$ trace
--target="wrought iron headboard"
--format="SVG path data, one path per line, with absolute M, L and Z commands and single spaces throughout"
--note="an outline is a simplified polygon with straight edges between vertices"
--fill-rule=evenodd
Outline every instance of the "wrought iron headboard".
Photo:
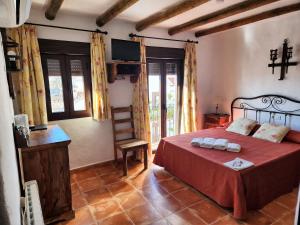
M 278 95 L 270 94 L 266 95 L 262 95 L 254 97 L 239 97 L 234 99 L 231 104 L 231 121 L 233 121 L 234 113 L 234 109 L 239 109 L 243 110 L 244 117 L 247 117 L 247 111 L 254 111 L 256 120 L 260 123 L 261 112 L 262 113 L 269 115 L 269 122 L 278 114 L 284 116 L 284 125 L 288 124 L 287 123 L 287 119 L 293 117 L 293 116 L 300 117 L 300 101 L 289 97 Z M 252 105 L 256 102 L 261 104 L 258 106 Z M 286 107 L 286 109 L 283 108 Z

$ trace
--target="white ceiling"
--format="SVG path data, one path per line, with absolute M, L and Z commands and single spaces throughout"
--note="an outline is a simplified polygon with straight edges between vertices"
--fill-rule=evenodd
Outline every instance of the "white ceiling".
M 115 18 L 133 22 L 137 22 L 175 3 L 181 2 L 184 0 L 140 0 Z M 184 13 L 156 25 L 154 26 L 168 28 L 178 25 L 196 18 L 210 13 L 240 2 L 245 0 L 210 0 L 210 1 Z M 95 16 L 95 20 L 98 15 L 100 15 L 119 0 L 64 0 L 62 7 L 58 13 L 80 14 L 83 15 Z M 197 30 L 211 27 L 242 18 L 275 8 L 300 2 L 300 0 L 280 0 L 280 1 L 273 3 L 248 11 L 244 13 L 229 17 L 225 19 L 217 21 L 201 27 L 195 28 L 192 30 Z M 32 0 L 33 7 L 44 10 L 49 0 Z

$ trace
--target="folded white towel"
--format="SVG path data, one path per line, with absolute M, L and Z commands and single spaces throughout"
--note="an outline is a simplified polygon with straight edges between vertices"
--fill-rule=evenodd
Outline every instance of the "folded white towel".
M 254 165 L 255 164 L 251 162 L 240 158 L 235 158 L 234 160 L 227 162 L 224 163 L 224 165 L 234 170 L 238 170 L 237 171 L 245 169 L 250 167 Z
M 240 152 L 241 150 L 241 146 L 239 144 L 233 143 L 228 143 L 227 147 L 227 151 L 236 152 Z
M 199 137 L 201 138 L 193 138 L 191 142 L 191 145 L 196 147 L 200 147 L 200 146 L 203 142 L 203 138 Z
M 216 140 L 213 146 L 214 149 L 223 150 L 225 150 L 227 148 L 228 140 L 226 139 L 216 139 Z
M 213 148 L 213 146 L 215 142 L 216 139 L 212 138 L 204 138 L 202 144 L 201 143 L 200 147 L 207 148 Z

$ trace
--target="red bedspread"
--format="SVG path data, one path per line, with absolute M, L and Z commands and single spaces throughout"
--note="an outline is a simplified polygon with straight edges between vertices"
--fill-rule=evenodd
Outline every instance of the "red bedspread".
M 233 208 L 234 212 L 234 217 L 240 219 L 245 219 L 247 214 L 247 209 L 258 209 L 282 194 L 292 191 L 293 187 L 299 184 L 300 178 L 300 144 L 285 142 L 279 144 L 266 141 L 247 136 L 243 136 L 225 131 L 223 128 L 214 128 L 181 135 L 165 138 L 161 140 L 154 159 L 154 163 L 160 166 L 214 200 L 221 206 Z M 237 153 L 194 147 L 190 144 L 193 137 L 204 137 L 225 138 L 232 142 L 239 143 L 242 147 L 241 153 Z M 233 159 L 237 157 L 253 162 L 256 166 L 240 171 L 236 171 L 224 166 L 223 163 Z

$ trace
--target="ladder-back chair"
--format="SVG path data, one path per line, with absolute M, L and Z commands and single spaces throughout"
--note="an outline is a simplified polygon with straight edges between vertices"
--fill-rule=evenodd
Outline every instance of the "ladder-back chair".
M 127 176 L 127 153 L 131 151 L 135 152 L 141 149 L 143 149 L 144 155 L 144 169 L 146 170 L 148 167 L 148 142 L 144 140 L 136 139 L 135 134 L 134 128 L 133 111 L 132 105 L 128 106 L 130 107 L 111 107 L 112 121 L 113 132 L 114 146 L 114 157 L 116 162 L 117 160 L 117 150 L 120 150 L 122 152 L 123 160 L 123 170 L 124 176 Z M 118 119 L 115 118 L 115 114 L 119 114 L 120 113 L 128 113 L 130 114 L 130 118 Z M 123 124 L 127 124 L 125 123 L 130 124 L 131 128 L 117 128 L 117 125 Z M 120 135 L 130 134 L 132 136 L 129 138 L 124 139 L 120 138 Z

